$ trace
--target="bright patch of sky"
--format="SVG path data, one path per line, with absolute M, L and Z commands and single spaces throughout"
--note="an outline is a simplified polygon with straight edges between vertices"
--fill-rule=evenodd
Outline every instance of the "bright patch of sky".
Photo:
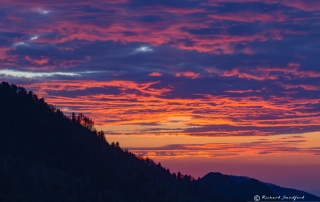
M 41 72 L 35 72 L 21 71 L 5 69 L 4 70 L 0 70 L 0 75 L 15 77 L 24 78 L 33 78 L 58 76 L 81 76 L 81 75 L 77 73 L 63 72 L 45 72 L 47 73 Z
M 35 40 L 38 39 L 38 36 L 33 36 L 29 39 L 31 40 Z
M 50 11 L 40 8 L 36 10 L 38 11 L 38 12 L 42 14 L 48 14 Z
M 14 43 L 14 46 L 27 45 L 26 43 L 22 42 L 21 42 Z
M 154 51 L 152 49 L 147 46 L 140 46 L 142 47 L 135 49 L 139 52 L 149 52 Z

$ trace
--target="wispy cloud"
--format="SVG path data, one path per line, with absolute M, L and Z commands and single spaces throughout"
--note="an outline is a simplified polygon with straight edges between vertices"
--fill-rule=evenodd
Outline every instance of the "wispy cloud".
M 51 77 L 56 75 L 69 76 L 80 76 L 80 74 L 73 73 L 61 72 L 53 72 L 47 73 L 49 72 L 44 73 L 38 72 L 28 72 L 24 71 L 8 70 L 4 69 L 6 70 L 0 70 L 0 75 L 15 77 L 24 78 L 28 78 L 45 77 Z
M 129 150 L 134 152 L 139 155 L 150 157 L 155 159 L 178 158 L 194 157 L 203 158 L 203 157 L 208 158 L 231 158 L 243 156 L 250 156 L 250 158 L 264 158 L 265 155 L 286 155 L 301 154 L 320 155 L 320 147 L 308 147 L 307 139 L 302 138 L 294 136 L 290 136 L 284 139 L 271 138 L 260 140 L 254 142 L 232 143 L 218 143 L 196 144 L 175 144 L 152 148 L 148 147 L 137 147 L 129 148 Z
M 26 71 L 13 70 L 7 69 L 2 69 L 4 70 L 0 70 L 0 75 L 3 75 L 7 77 L 29 78 L 40 78 L 49 77 L 60 76 L 77 77 L 82 76 L 85 74 L 89 74 L 100 73 L 98 72 L 93 71 L 77 72 L 44 72 Z M 38 61 L 36 62 L 40 63 L 43 61 Z

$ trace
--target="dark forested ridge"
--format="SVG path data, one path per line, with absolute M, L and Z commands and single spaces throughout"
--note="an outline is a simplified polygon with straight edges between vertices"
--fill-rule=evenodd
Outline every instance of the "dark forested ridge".
M 152 160 L 138 158 L 133 154 L 120 148 L 118 144 L 109 144 L 104 138 L 103 132 L 97 132 L 94 128 L 93 121 L 81 114 L 67 117 L 58 109 L 46 103 L 43 98 L 39 99 L 36 94 L 27 91 L 21 87 L 2 82 L 0 86 L 0 180 L 0 201 L 111 201 L 142 202 L 171 201 L 175 202 L 182 201 L 233 201 L 237 200 L 221 194 L 214 194 L 187 175 L 173 174 L 167 169 L 163 168 L 160 164 L 156 165 Z
M 211 175 L 199 180 L 194 180 L 190 175 L 173 174 L 167 169 L 147 158 L 142 159 L 127 151 L 123 151 L 117 143 L 108 144 L 102 131 L 96 131 L 93 121 L 82 114 L 66 116 L 58 109 L 46 103 L 43 98 L 39 99 L 36 94 L 27 91 L 21 87 L 2 82 L 0 86 L 0 201 L 85 201 L 150 202 L 189 202 L 234 202 L 251 200 L 255 194 L 247 190 L 254 187 L 255 193 L 273 194 L 266 185 L 259 185 L 254 181 L 245 182 L 242 188 L 235 182 L 219 175 Z

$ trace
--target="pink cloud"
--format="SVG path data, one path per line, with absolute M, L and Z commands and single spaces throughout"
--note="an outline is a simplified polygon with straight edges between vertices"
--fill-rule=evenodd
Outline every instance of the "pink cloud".
M 295 63 L 290 63 L 289 62 L 288 67 L 272 67 L 274 68 L 266 67 L 259 67 L 248 69 L 250 68 L 235 68 L 230 70 L 226 70 L 225 72 L 219 74 L 220 76 L 231 77 L 236 77 L 240 78 L 257 80 L 261 81 L 266 80 L 275 80 L 279 78 L 281 76 L 288 78 L 294 77 L 301 78 L 316 78 L 320 77 L 320 73 L 314 71 L 310 71 L 300 70 L 298 69 L 300 65 L 301 64 Z
M 153 72 L 148 75 L 150 76 L 156 76 L 154 77 L 162 76 L 162 74 L 158 72 Z
M 282 22 L 286 21 L 287 17 L 287 16 L 279 12 L 271 13 L 254 13 L 250 12 L 246 11 L 248 12 L 239 13 L 235 13 L 217 14 L 213 14 L 209 15 L 209 17 L 219 20 L 226 20 L 242 22 L 254 22 L 258 21 L 265 22 L 272 22 L 270 21 L 278 22 Z
M 297 67 L 295 68 L 300 67 L 300 64 L 298 63 L 289 63 L 288 66 L 291 67 Z
M 174 97 L 165 98 L 168 93 L 175 93 L 174 86 L 160 86 L 160 81 L 154 82 L 144 82 L 144 83 L 122 80 L 103 81 L 83 80 L 74 81 L 56 80 L 44 81 L 37 81 L 31 84 L 23 84 L 27 89 L 36 92 L 40 96 L 44 96 L 48 102 L 53 104 L 60 108 L 68 108 L 75 112 L 82 112 L 97 120 L 97 124 L 102 127 L 123 125 L 125 131 L 125 125 L 131 125 L 139 122 L 163 124 L 166 125 L 170 117 L 174 117 L 181 114 L 182 110 L 184 116 L 193 118 L 186 120 L 186 125 L 171 125 L 165 130 L 148 128 L 141 127 L 134 131 L 129 128 L 127 132 L 131 134 L 141 134 L 145 135 L 152 134 L 184 135 L 205 136 L 222 136 L 257 135 L 261 136 L 278 134 L 284 132 L 295 132 L 301 128 L 305 128 L 319 126 L 320 122 L 318 116 L 318 111 L 309 111 L 310 105 L 316 105 L 320 102 L 318 98 L 313 99 L 295 98 L 288 96 L 282 96 L 272 95 L 267 99 L 260 95 L 269 89 L 254 89 L 240 90 L 236 87 L 224 90 L 228 94 L 218 95 L 204 94 L 196 98 L 179 98 L 179 93 Z M 122 93 L 116 94 L 109 94 L 101 93 L 85 95 L 74 95 L 75 91 L 90 91 L 91 88 L 99 88 L 104 89 L 115 88 Z M 317 87 L 303 85 L 295 86 L 284 86 L 277 84 L 288 90 L 296 88 L 313 89 Z M 218 127 L 212 127 L 212 123 L 220 125 Z M 229 95 L 237 92 L 237 96 Z M 59 96 L 59 91 L 65 92 Z M 111 123 L 107 120 L 114 120 Z M 105 119 L 106 114 L 109 118 Z M 268 118 L 271 114 L 272 119 Z M 189 76 L 193 76 L 192 72 Z M 55 94 L 51 94 L 54 90 Z
M 242 51 L 244 54 L 253 55 L 256 53 L 249 47 L 246 47 L 242 49 Z
M 185 77 L 193 79 L 195 79 L 200 77 L 200 74 L 192 72 L 193 71 L 186 71 L 184 72 L 178 72 L 174 75 L 177 77 Z
M 199 52 L 206 52 L 214 54 L 233 54 L 235 45 L 239 43 L 246 44 L 258 41 L 262 42 L 270 40 L 282 40 L 285 30 L 280 30 L 268 29 L 256 33 L 252 35 L 229 35 L 223 32 L 223 27 L 221 33 L 202 35 L 193 34 L 184 30 L 188 29 L 195 30 L 211 28 L 213 22 L 220 19 L 226 19 L 247 22 L 262 21 L 260 22 L 278 21 L 282 22 L 286 20 L 286 16 L 280 12 L 263 14 L 249 12 L 224 14 L 214 14 L 203 9 L 187 8 L 180 8 L 160 7 L 158 6 L 148 7 L 143 14 L 126 8 L 110 4 L 104 7 L 93 2 L 89 5 L 94 8 L 105 9 L 113 9 L 118 20 L 111 21 L 103 16 L 98 15 L 93 16 L 95 13 L 84 13 L 69 9 L 65 10 L 60 10 L 49 4 L 52 13 L 47 16 L 53 19 L 53 24 L 43 23 L 35 23 L 30 26 L 22 26 L 25 24 L 23 19 L 9 25 L 0 23 L 0 31 L 17 31 L 32 35 L 36 33 L 57 33 L 56 38 L 50 38 L 40 37 L 32 43 L 39 43 L 60 44 L 76 40 L 97 41 L 114 41 L 124 43 L 137 42 L 150 44 L 157 46 L 164 44 L 169 44 L 174 47 L 185 50 L 195 50 Z M 147 26 L 145 22 L 137 21 L 132 17 L 139 17 L 147 14 L 161 16 L 161 21 L 152 23 Z M 26 7 L 40 8 L 43 6 L 41 1 L 28 1 L 20 4 L 23 6 L 17 8 L 20 12 L 25 13 L 30 11 Z M 211 15 L 203 19 L 205 23 L 199 23 L 199 18 L 187 14 L 199 13 Z M 85 20 L 85 17 L 93 17 L 96 19 L 95 23 Z M 163 14 L 168 13 L 175 16 L 172 21 Z M 80 5 L 89 4 L 82 0 L 76 3 Z M 12 1 L 1 1 L 6 2 L 6 6 L 10 6 Z M 186 44 L 181 41 L 192 41 L 192 44 Z M 102 26 L 100 22 L 107 22 L 106 25 Z M 126 35 L 127 32 L 132 32 L 132 35 Z M 253 53 L 248 50 L 243 50 L 247 53 Z M 17 14 L 10 18 L 19 17 Z M 64 2 L 58 0 L 58 4 Z M 111 1 L 103 1 L 109 3 Z M 120 3 L 124 1 L 116 1 Z M 17 0 L 13 2 L 20 2 Z
M 12 65 L 16 64 L 16 62 L 18 55 L 9 54 L 9 51 L 12 49 L 8 47 L 1 47 L 0 45 L 0 60 L 1 66 L 0 64 L 0 69 L 4 68 L 8 66 L 12 66 Z
M 27 60 L 33 64 L 42 65 L 47 64 L 49 62 L 49 58 L 45 57 L 41 57 L 41 59 L 33 59 L 29 56 L 24 57 L 27 59 L 25 60 Z
M 320 10 L 320 3 L 319 1 L 311 0 L 282 0 L 281 3 L 282 4 L 287 6 L 292 7 L 305 11 L 313 11 Z
M 208 67 L 204 69 L 209 73 L 218 73 L 216 74 L 220 73 L 220 71 L 214 67 Z
M 312 90 L 317 91 L 315 90 L 320 90 L 320 86 L 309 85 L 305 84 L 298 84 L 294 85 L 286 84 L 281 84 L 282 87 L 286 89 L 292 89 L 301 88 L 305 90 Z
M 239 156 L 262 156 L 270 154 L 284 155 L 291 154 L 301 154 L 316 155 L 320 155 L 320 148 L 312 148 L 310 145 L 308 148 L 308 143 L 306 138 L 296 138 L 293 136 L 287 136 L 289 137 L 284 139 L 276 138 L 262 140 L 258 140 L 253 142 L 237 143 L 225 143 L 203 144 L 185 144 L 167 145 L 162 147 L 148 148 L 129 148 L 135 153 L 141 155 L 148 156 L 154 158 L 180 158 L 189 156 L 198 157 L 205 157 L 209 158 L 213 157 L 218 158 L 225 158 Z
M 148 11 L 150 14 L 161 11 L 162 12 L 167 13 L 171 13 L 179 15 L 191 14 L 196 13 L 201 13 L 205 12 L 205 9 L 195 8 L 187 8 L 189 9 L 183 8 L 178 8 L 162 6 L 146 6 L 145 8 L 147 13 Z
M 7 51 L 11 50 L 10 49 L 6 47 L 0 47 L 0 59 L 3 59 L 7 58 Z

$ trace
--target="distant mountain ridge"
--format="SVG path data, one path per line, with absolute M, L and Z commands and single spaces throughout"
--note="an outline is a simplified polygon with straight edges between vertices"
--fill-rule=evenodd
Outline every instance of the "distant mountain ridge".
M 199 179 L 199 182 L 203 184 L 205 186 L 209 186 L 210 190 L 214 193 L 222 193 L 227 196 L 236 197 L 234 198 L 239 198 L 244 201 L 247 201 L 252 200 L 255 195 L 260 195 L 275 196 L 275 194 L 265 185 L 254 179 L 250 179 L 239 183 L 232 180 L 229 176 L 221 174 L 222 173 L 214 173 L 212 172 L 207 174 L 203 177 Z
M 290 196 L 305 196 L 307 200 L 320 200 L 320 197 L 314 195 L 306 192 L 304 191 L 296 190 L 296 189 L 280 187 L 280 186 L 269 183 L 263 182 L 258 180 L 258 182 L 265 185 L 271 190 L 274 195 L 279 196 L 285 196 L 283 195 Z M 230 179 L 238 183 L 242 183 L 252 179 L 254 178 L 239 176 L 228 175 Z
M 252 200 L 254 195 L 261 194 L 274 196 L 285 190 L 274 185 L 271 186 L 254 179 L 238 177 L 234 178 L 220 173 L 210 173 L 197 181 L 188 175 L 184 175 L 180 173 L 172 173 L 167 169 L 147 158 L 137 158 L 135 154 L 121 149 L 119 143 L 108 143 L 102 131 L 97 131 L 94 126 L 94 121 L 82 114 L 66 116 L 58 109 L 41 99 L 31 91 L 27 92 L 24 88 L 2 82 L 0 86 L 0 201 L 30 201 L 34 202 L 51 201 L 88 201 L 129 202 L 241 202 Z

